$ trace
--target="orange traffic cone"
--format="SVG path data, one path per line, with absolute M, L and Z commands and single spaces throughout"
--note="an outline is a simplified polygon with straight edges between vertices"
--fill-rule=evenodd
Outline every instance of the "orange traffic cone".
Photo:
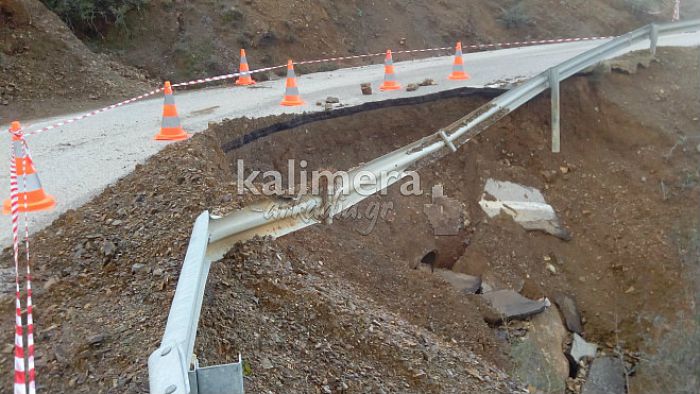
M 303 100 L 300 98 L 299 91 L 297 86 L 295 74 L 292 59 L 288 60 L 287 71 L 286 89 L 284 98 L 281 103 L 281 105 L 286 106 L 299 106 L 304 104 Z
M 56 203 L 55 198 L 45 193 L 38 176 L 35 170 L 31 159 L 23 146 L 23 142 L 21 138 L 15 134 L 21 130 L 20 123 L 16 121 L 11 123 L 10 130 L 12 133 L 12 148 L 14 152 L 17 178 L 17 186 L 19 190 L 18 198 L 19 212 L 30 212 L 46 210 L 53 208 Z M 3 214 L 7 215 L 11 213 L 11 199 L 8 199 L 3 202 Z
M 448 79 L 455 80 L 467 80 L 471 78 L 464 70 L 464 65 L 462 55 L 462 49 L 461 42 L 457 42 L 456 46 L 455 55 L 452 72 L 448 77 Z
M 385 60 L 385 73 L 384 80 L 379 89 L 382 91 L 395 90 L 401 89 L 401 85 L 395 80 L 394 68 L 391 50 L 387 50 Z
M 191 135 L 186 133 L 181 126 L 175 103 L 173 92 L 170 82 L 166 80 L 164 87 L 164 101 L 162 123 L 161 131 L 153 138 L 156 140 L 167 140 L 172 141 L 188 139 Z
M 240 53 L 240 66 L 239 71 L 241 74 L 237 81 L 234 84 L 244 86 L 247 85 L 252 85 L 256 83 L 251 77 L 249 72 L 250 70 L 248 64 L 245 50 L 241 48 Z

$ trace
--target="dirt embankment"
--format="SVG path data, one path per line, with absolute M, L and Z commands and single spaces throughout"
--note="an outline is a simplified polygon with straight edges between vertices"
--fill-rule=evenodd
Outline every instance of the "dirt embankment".
M 135 92 L 146 91 L 150 86 L 142 72 L 112 60 L 106 55 L 97 55 L 85 46 L 58 17 L 37 0 L 3 0 L 0 4 L 0 108 L 1 124 L 13 119 L 24 119 L 81 110 L 85 107 L 93 107 L 102 102 L 125 98 Z
M 393 202 L 394 212 L 364 237 L 371 220 L 340 220 L 329 226 L 316 226 L 273 242 L 259 242 L 236 248 L 212 268 L 196 352 L 203 364 L 233 359 L 240 351 L 248 362 L 246 383 L 252 392 L 278 391 L 282 383 L 300 391 L 456 392 L 467 386 L 479 392 L 510 391 L 507 343 L 496 337 L 482 320 L 480 306 L 431 275 L 411 270 L 418 249 L 433 248 L 445 256 L 472 255 L 478 264 L 452 267 L 463 272 L 489 274 L 495 285 L 515 288 L 532 297 L 560 290 L 575 296 L 585 318 L 585 336 L 605 347 L 620 346 L 629 353 L 654 354 L 678 318 L 677 311 L 691 311 L 685 270 L 698 248 L 694 234 L 700 177 L 697 173 L 698 111 L 691 103 L 700 101 L 696 87 L 700 63 L 694 51 L 662 51 L 658 62 L 634 75 L 612 74 L 577 78 L 563 84 L 563 153 L 549 153 L 549 103 L 544 96 L 508 116 L 457 153 L 420 171 L 424 191 L 437 183 L 444 184 L 447 195 L 464 202 L 470 220 L 466 230 L 457 236 L 436 240 L 422 211 L 430 196 L 403 197 L 393 190 L 364 204 Z M 194 218 L 204 209 L 232 209 L 247 202 L 236 194 L 231 160 L 245 159 L 247 169 L 284 169 L 288 158 L 309 160 L 309 168 L 348 168 L 436 130 L 486 101 L 480 97 L 460 97 L 433 103 L 379 110 L 287 130 L 224 154 L 221 143 L 293 116 L 230 120 L 187 142 L 172 145 L 82 207 L 67 213 L 32 239 L 35 282 L 37 364 L 40 389 L 51 392 L 90 393 L 135 393 L 147 391 L 147 358 L 160 339 Z M 525 231 L 505 220 L 486 220 L 476 203 L 487 177 L 510 180 L 541 188 L 574 236 L 569 242 Z M 1 313 L 9 317 L 13 313 L 11 285 L 3 296 Z M 2 343 L 12 344 L 12 321 L 6 318 L 2 326 Z M 11 365 L 12 350 L 3 346 L 0 365 Z M 556 275 L 546 269 L 545 256 L 556 263 Z M 10 387 L 11 374 L 4 374 L 3 390 Z M 11 264 L 6 250 L 1 261 Z
M 114 27 L 101 38 L 90 42 L 95 49 L 116 54 L 122 62 L 148 70 L 155 78 L 183 79 L 227 72 L 238 68 L 238 49 L 248 48 L 249 61 L 253 67 L 282 64 L 289 58 L 308 59 L 341 55 L 382 52 L 388 48 L 403 49 L 452 46 L 458 39 L 468 43 L 485 43 L 542 38 L 620 34 L 654 20 L 670 20 L 672 10 L 667 6 L 651 11 L 660 13 L 653 15 L 635 8 L 625 0 L 605 1 L 599 0 L 571 3 L 549 0 L 503 0 L 484 2 L 476 1 L 446 0 L 433 2 L 397 1 L 365 1 L 298 0 L 282 2 L 271 0 L 217 2 L 187 1 L 154 1 L 140 11 L 129 13 L 125 27 Z M 322 67 L 338 67 L 332 63 Z

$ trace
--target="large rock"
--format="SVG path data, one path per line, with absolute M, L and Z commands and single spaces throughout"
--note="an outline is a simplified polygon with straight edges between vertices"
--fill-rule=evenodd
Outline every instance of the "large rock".
M 587 379 L 583 385 L 582 394 L 625 394 L 626 390 L 625 388 L 626 384 L 624 365 L 620 359 L 613 357 L 602 357 L 594 360 L 590 368 Z
M 544 311 L 547 305 L 546 301 L 538 301 L 527 299 L 514 291 L 505 289 L 488 292 L 481 295 L 486 302 L 500 315 L 501 320 L 525 319 L 526 318 Z M 493 324 L 498 322 L 489 322 Z
M 575 301 L 572 297 L 560 292 L 558 292 L 553 295 L 553 301 L 558 306 L 562 313 L 566 325 L 569 331 L 582 335 L 583 333 L 582 320 L 577 306 Z
M 597 349 L 597 345 L 586 341 L 580 336 L 574 332 L 571 348 L 568 353 L 570 357 L 574 363 L 578 364 L 581 359 L 585 357 L 590 358 L 594 358 L 596 354 Z
M 454 272 L 449 270 L 438 269 L 433 273 L 449 283 L 459 291 L 469 294 L 475 294 L 481 288 L 481 278 L 474 276 Z
M 484 212 L 490 217 L 494 217 L 502 213 L 509 215 L 517 223 L 527 230 L 540 230 L 564 240 L 571 240 L 571 235 L 567 229 L 562 226 L 552 206 L 546 203 L 542 193 L 537 189 L 510 182 L 488 179 L 484 188 L 484 192 L 479 203 Z
M 567 334 L 556 307 L 552 306 L 543 313 L 532 318 L 532 327 L 526 336 L 519 342 L 514 344 L 511 352 L 515 365 L 515 375 L 528 385 L 536 388 L 537 392 L 548 393 L 564 393 L 566 388 L 566 380 L 569 375 L 569 363 L 562 350 Z

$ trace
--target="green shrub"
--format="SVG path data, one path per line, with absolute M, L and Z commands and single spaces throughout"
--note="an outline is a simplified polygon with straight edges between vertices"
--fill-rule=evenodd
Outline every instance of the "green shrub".
M 523 27 L 531 23 L 531 19 L 524 6 L 523 3 L 518 3 L 513 6 L 509 8 L 504 9 L 499 19 L 504 23 L 507 28 L 518 28 Z
M 111 26 L 125 26 L 125 17 L 128 12 L 139 9 L 147 4 L 149 0 L 41 0 L 46 6 L 57 14 L 72 30 L 91 36 L 98 35 L 107 28 Z
M 653 14 L 658 13 L 664 8 L 665 0 L 625 0 L 625 2 L 629 8 L 638 13 Z
M 244 15 L 238 8 L 231 6 L 222 12 L 222 18 L 224 22 L 228 23 L 239 22 L 243 20 L 244 16 Z

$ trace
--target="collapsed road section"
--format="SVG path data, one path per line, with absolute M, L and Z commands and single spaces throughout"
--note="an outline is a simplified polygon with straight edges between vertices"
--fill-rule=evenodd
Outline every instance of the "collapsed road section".
M 466 387 L 478 392 L 508 391 L 519 361 L 538 358 L 545 321 L 556 325 L 555 319 L 538 319 L 536 332 L 529 322 L 511 321 L 505 326 L 488 326 L 492 315 L 477 295 L 468 295 L 441 278 L 451 273 L 482 278 L 481 291 L 510 289 L 533 301 L 546 297 L 564 313 L 580 316 L 583 339 L 598 346 L 598 354 L 613 354 L 621 348 L 634 392 L 659 392 L 655 385 L 686 382 L 693 365 L 681 363 L 694 331 L 677 313 L 693 316 L 688 306 L 692 261 L 697 251 L 693 210 L 698 197 L 696 120 L 700 91 L 684 87 L 697 86 L 699 74 L 684 71 L 700 68 L 696 51 L 662 51 L 649 68 L 573 79 L 562 85 L 562 155 L 549 152 L 549 98 L 540 96 L 464 146 L 462 151 L 419 171 L 425 195 L 406 198 L 391 186 L 388 196 L 372 197 L 358 206 L 358 216 L 337 219 L 332 226 L 314 226 L 276 241 L 262 240 L 236 247 L 212 267 L 204 298 L 195 352 L 200 367 L 237 362 L 241 353 L 247 392 L 341 390 L 356 391 L 443 392 Z M 474 95 L 378 110 L 286 128 L 274 126 L 296 118 L 292 116 L 230 120 L 183 144 L 170 146 L 87 204 L 64 215 L 33 238 L 33 254 L 42 264 L 35 279 L 35 293 L 44 306 L 36 310 L 38 344 L 37 369 L 55 392 L 103 392 L 136 393 L 148 391 L 146 355 L 159 346 L 168 311 L 194 221 L 204 210 L 220 216 L 253 202 L 249 194 L 237 195 L 237 161 L 242 158 L 250 170 L 276 169 L 284 173 L 289 158 L 308 159 L 310 168 L 349 168 L 400 147 L 486 103 L 491 98 Z M 507 217 L 488 218 L 479 205 L 488 177 L 539 189 L 573 237 L 567 242 L 541 232 L 528 232 Z M 425 205 L 440 206 L 446 201 L 432 202 L 433 185 L 442 184 L 445 198 L 458 203 L 462 226 L 457 235 L 435 237 Z M 274 127 L 280 131 L 225 153 L 220 148 L 244 135 Z M 613 69 L 635 70 L 639 55 L 613 65 Z M 419 260 L 434 250 L 434 272 L 425 272 Z M 12 314 L 13 301 L 3 297 L 3 313 Z M 517 375 L 527 380 L 527 370 L 519 367 Z M 11 353 L 1 353 L 0 361 L 8 362 Z M 566 382 L 580 388 L 578 377 Z M 3 341 L 11 342 L 10 332 L 4 332 Z

